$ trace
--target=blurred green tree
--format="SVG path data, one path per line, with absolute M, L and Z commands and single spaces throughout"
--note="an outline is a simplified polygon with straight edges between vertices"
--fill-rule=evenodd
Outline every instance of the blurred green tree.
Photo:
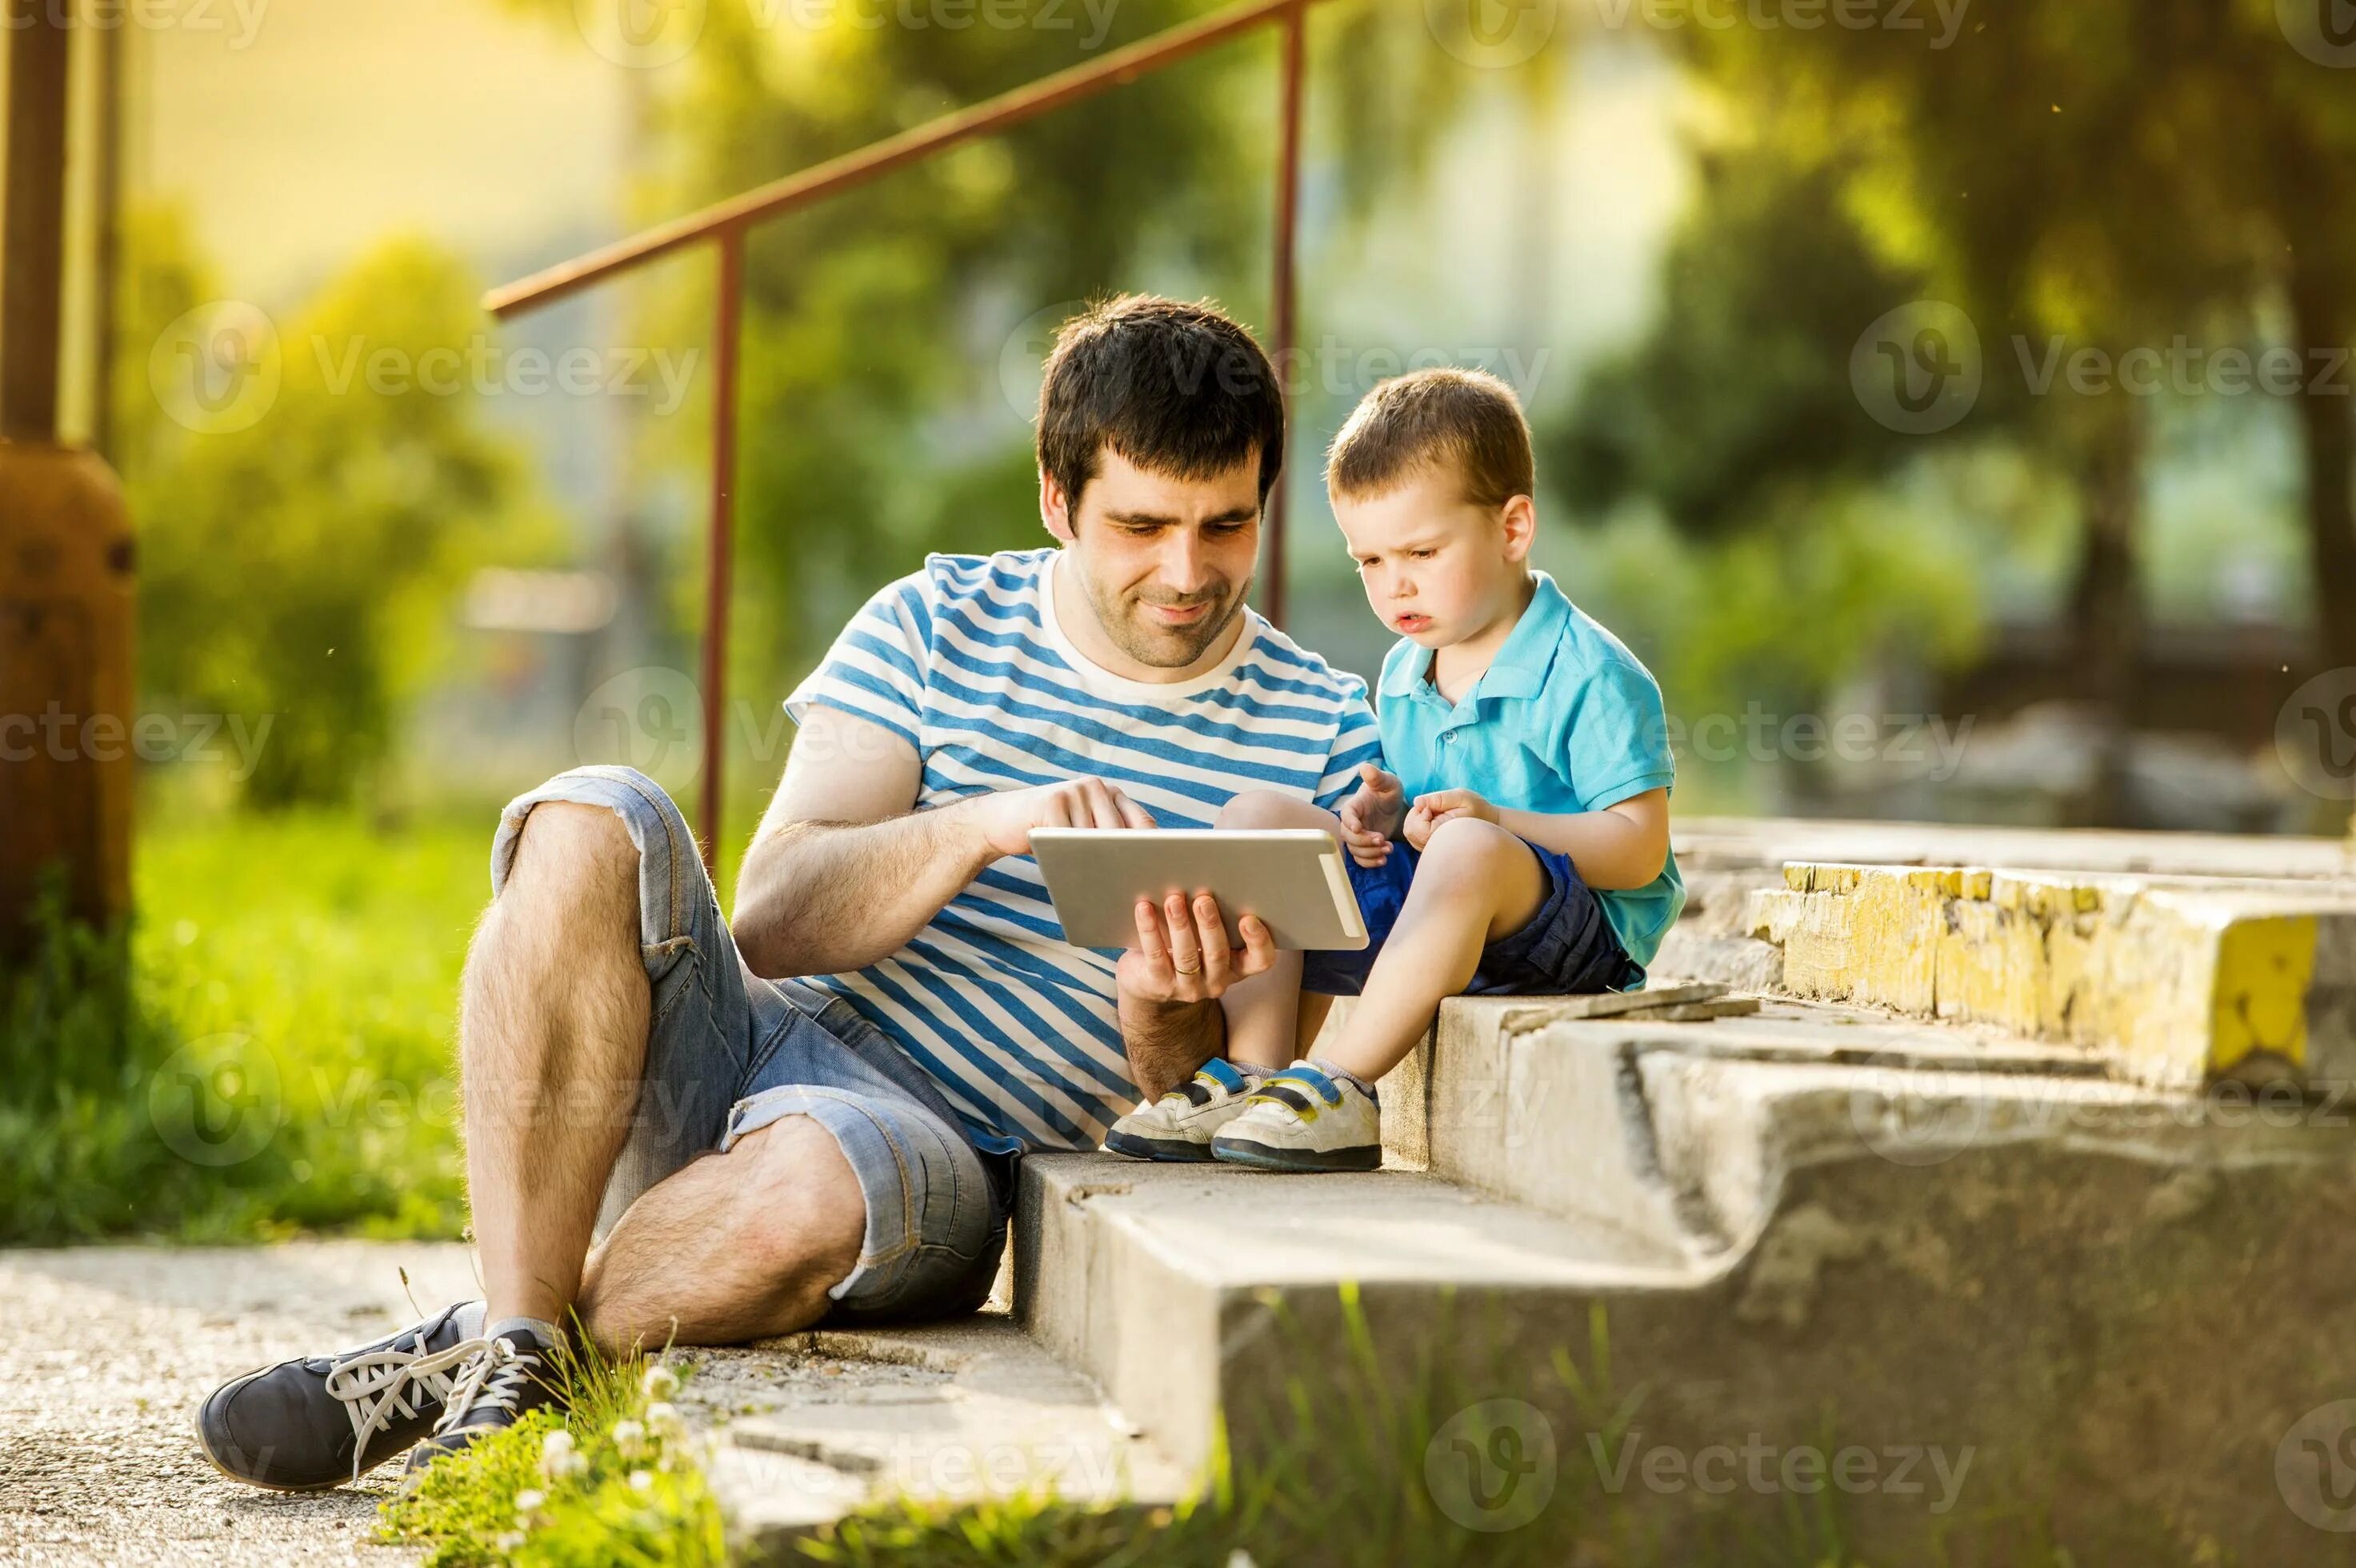
M 219 289 L 177 212 L 134 212 L 129 230 L 115 405 L 121 412 L 120 464 L 141 531 L 142 701 L 177 712 L 235 714 L 252 736 L 270 725 L 241 796 L 263 806 L 346 799 L 385 757 L 402 697 L 427 667 L 455 584 L 495 539 L 501 559 L 528 556 L 555 534 L 509 439 L 488 431 L 463 375 L 446 396 L 426 389 L 417 372 L 429 350 L 447 350 L 466 365 L 484 331 L 473 279 L 447 254 L 418 240 L 393 241 L 366 257 L 274 328 L 282 381 L 258 419 L 242 429 L 215 429 L 167 403 L 168 381 L 150 364 L 152 346 L 171 341 L 177 324 L 219 300 Z
M 1636 489 L 1657 494 L 1681 524 L 1706 532 L 1741 526 L 1780 489 L 1895 470 L 1936 445 L 2019 444 L 2078 491 L 2080 552 L 2068 607 L 2079 691 L 2117 721 L 2136 682 L 2143 634 L 2139 554 L 2153 399 L 2123 389 L 2078 393 L 2053 369 L 2087 349 L 2115 368 L 2137 349 L 2166 355 L 2179 340 L 2266 335 L 2272 300 L 2287 299 L 2294 344 L 2323 360 L 2348 338 L 2346 261 L 2356 250 L 2356 220 L 2338 195 L 2356 150 L 2356 109 L 2283 38 L 2272 5 L 2174 0 L 2127 8 L 2037 0 L 1977 17 L 1950 48 L 1889 28 L 1693 30 L 1678 37 L 1715 102 L 1701 203 L 1672 260 L 1668 306 L 1652 339 L 1595 382 L 1563 445 L 1594 499 Z M 1925 296 L 1954 303 L 1978 328 L 1986 381 L 1969 418 L 1935 435 L 1898 437 L 1871 421 L 1845 383 L 1856 340 L 1882 312 Z M 2356 659 L 2356 514 L 2351 514 L 2349 409 L 2340 395 L 2293 399 L 2307 442 L 2318 621 L 2333 660 Z

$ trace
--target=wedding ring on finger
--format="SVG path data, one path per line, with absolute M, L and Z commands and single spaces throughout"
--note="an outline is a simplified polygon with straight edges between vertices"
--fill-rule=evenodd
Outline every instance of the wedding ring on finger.
M 1190 965 L 1181 965 L 1173 962 L 1173 970 L 1177 974 L 1192 976 L 1201 973 L 1202 964 L 1199 959 Z

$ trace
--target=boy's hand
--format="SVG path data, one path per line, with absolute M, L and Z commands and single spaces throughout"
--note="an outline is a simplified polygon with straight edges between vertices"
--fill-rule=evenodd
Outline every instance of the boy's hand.
M 1419 798 L 1405 818 L 1404 835 L 1411 847 L 1420 854 L 1440 824 L 1458 817 L 1471 817 L 1494 823 L 1501 822 L 1499 809 L 1472 790 L 1459 789 L 1434 791 Z
M 1401 829 L 1406 812 L 1402 780 L 1370 762 L 1361 767 L 1361 785 L 1340 807 L 1337 815 L 1344 832 L 1345 843 L 1354 860 L 1361 866 L 1370 868 L 1385 865 L 1391 852 L 1391 840 Z

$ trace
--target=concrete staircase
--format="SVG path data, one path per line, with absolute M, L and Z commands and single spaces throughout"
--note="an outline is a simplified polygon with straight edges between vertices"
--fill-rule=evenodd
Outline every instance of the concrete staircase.
M 1515 1542 L 1532 1562 L 1844 1561 L 2074 1562 L 2295 1563 L 2348 1557 L 2356 1509 L 2356 875 L 2337 844 L 1925 832 L 1918 866 L 1866 863 L 1863 850 L 1897 857 L 1900 830 L 1711 824 L 1688 846 L 1702 905 L 1669 956 L 1774 995 L 1757 1015 L 1690 1023 L 1573 1016 L 1542 1001 L 1459 1001 L 1383 1092 L 1387 1167 L 1361 1176 L 1291 1178 L 1076 1155 L 1024 1162 L 1009 1318 L 987 1328 L 1030 1372 L 995 1380 L 991 1399 L 1049 1390 L 1055 1419 L 943 1392 L 930 1432 L 1028 1431 L 1035 1445 L 1084 1434 L 1159 1498 L 1223 1459 L 1243 1476 L 1304 1464 L 1339 1487 L 1419 1487 L 1474 1560 Z M 833 1339 L 844 1354 L 944 1357 L 965 1326 Z M 830 1468 L 805 1429 L 746 1426 L 739 1445 Z M 798 1483 L 806 1522 L 876 1487 L 826 1487 L 822 1474 Z M 1794 844 L 1822 858 L 1768 864 Z

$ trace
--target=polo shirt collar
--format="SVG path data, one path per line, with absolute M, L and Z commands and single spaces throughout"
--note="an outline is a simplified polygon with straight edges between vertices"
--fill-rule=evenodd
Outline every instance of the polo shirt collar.
M 1536 571 L 1534 595 L 1506 641 L 1474 689 L 1473 697 L 1532 697 L 1540 692 L 1573 607 L 1548 574 Z M 1380 684 L 1383 696 L 1410 696 L 1427 689 L 1433 651 L 1419 650 L 1417 657 L 1401 660 Z

